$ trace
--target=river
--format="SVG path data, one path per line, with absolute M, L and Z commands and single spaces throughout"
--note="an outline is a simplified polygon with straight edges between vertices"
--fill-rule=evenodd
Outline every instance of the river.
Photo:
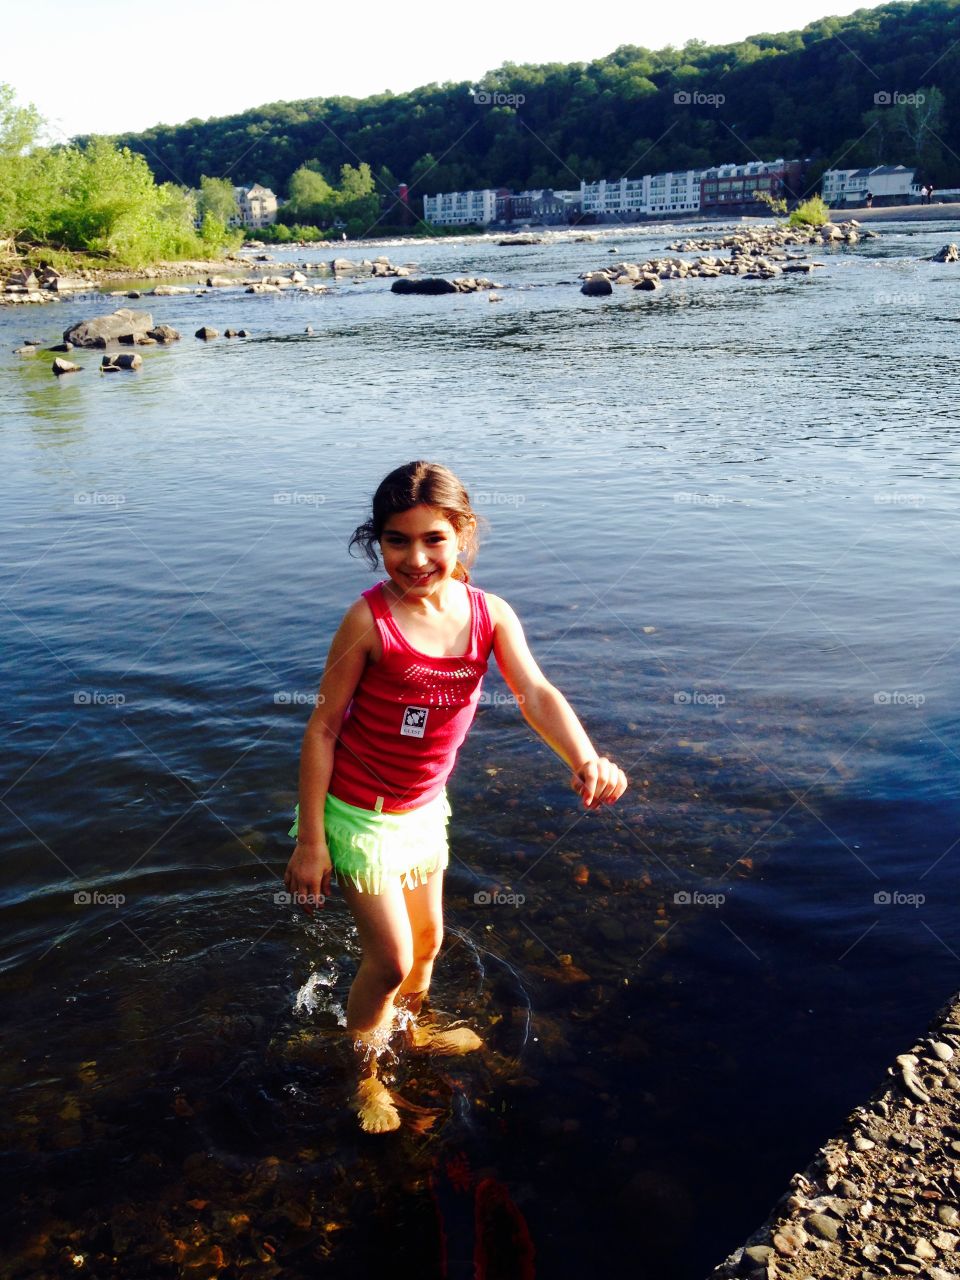
M 957 609 L 959 268 L 921 261 L 952 237 L 950 225 L 871 223 L 882 238 L 815 254 L 827 267 L 807 277 L 670 281 L 658 292 L 583 298 L 579 272 L 661 252 L 676 231 L 636 228 L 616 239 L 503 249 L 489 242 L 384 248 L 428 274 L 486 274 L 503 285 L 498 305 L 481 295 L 395 297 L 387 280 L 334 283 L 326 295 L 99 298 L 0 311 L 3 659 L 6 699 L 1 978 L 4 1006 L 6 1239 L 23 1275 L 52 1273 L 68 1247 L 91 1275 L 366 1276 L 379 1266 L 416 1266 L 424 1276 L 529 1275 L 562 1280 L 593 1270 L 695 1280 L 738 1243 L 960 981 Z M 460 474 L 487 522 L 473 581 L 512 602 L 546 675 L 566 693 L 600 749 L 624 765 L 632 787 L 617 807 L 584 815 L 557 759 L 526 727 L 494 669 L 453 780 L 446 944 L 435 971 L 434 1007 L 478 1030 L 488 1048 L 467 1059 L 397 1061 L 396 1089 L 423 1110 L 395 1137 L 364 1138 L 344 1106 L 348 1064 L 339 1023 L 359 950 L 338 896 L 313 921 L 280 902 L 302 731 L 336 622 L 375 575 L 345 548 L 383 474 L 416 456 L 441 460 Z M 141 371 L 100 377 L 98 352 L 73 353 L 85 372 L 55 380 L 48 358 L 13 355 L 24 336 L 52 343 L 77 318 L 130 304 L 183 331 L 181 343 L 145 350 Z M 195 341 L 201 324 L 248 329 L 248 339 Z M 331 253 L 276 251 L 285 266 Z

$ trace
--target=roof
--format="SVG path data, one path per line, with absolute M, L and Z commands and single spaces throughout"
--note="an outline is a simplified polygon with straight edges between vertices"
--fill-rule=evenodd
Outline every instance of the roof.
M 909 175 L 913 175 L 915 171 L 914 167 L 908 168 L 902 165 L 882 165 L 871 168 L 864 168 L 853 171 L 850 176 L 859 178 L 864 177 L 911 174 Z

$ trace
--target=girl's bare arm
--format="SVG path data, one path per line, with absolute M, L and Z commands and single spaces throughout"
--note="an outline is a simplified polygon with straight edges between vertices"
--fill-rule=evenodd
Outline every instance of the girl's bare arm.
M 371 612 L 365 601 L 359 599 L 347 612 L 331 644 L 315 707 L 305 729 L 300 762 L 298 841 L 283 878 L 290 893 L 306 895 L 309 902 L 328 895 L 332 870 L 324 832 L 324 809 L 333 767 L 334 751 L 344 715 L 371 653 L 376 632 Z
M 572 770 L 571 784 L 589 809 L 617 801 L 629 783 L 622 770 L 608 758 L 599 756 L 577 716 L 561 692 L 545 678 L 529 649 L 521 624 L 512 608 L 499 597 L 487 593 L 486 597 L 494 626 L 494 652 L 505 681 L 516 697 L 523 716 L 533 729 Z

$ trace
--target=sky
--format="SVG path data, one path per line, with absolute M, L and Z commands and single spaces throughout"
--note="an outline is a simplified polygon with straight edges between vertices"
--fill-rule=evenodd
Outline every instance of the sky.
M 91 132 L 119 133 L 235 113 L 270 102 L 339 95 L 362 97 L 387 90 L 400 93 L 431 82 L 475 81 L 505 62 L 529 63 L 591 61 L 626 43 L 656 49 L 694 39 L 726 44 L 753 34 L 791 30 L 828 15 L 842 16 L 873 5 L 839 0 L 735 0 L 683 0 L 647 7 L 630 0 L 606 0 L 589 8 L 495 0 L 472 6 L 454 1 L 425 14 L 413 6 L 370 0 L 358 5 L 281 0 L 271 21 L 269 5 L 242 0 L 219 3 L 179 0 L 143 5 L 111 0 L 32 0 L 4 7 L 3 45 L 17 56 L 0 60 L 0 82 L 11 84 L 21 105 L 32 101 L 48 122 L 49 141 Z

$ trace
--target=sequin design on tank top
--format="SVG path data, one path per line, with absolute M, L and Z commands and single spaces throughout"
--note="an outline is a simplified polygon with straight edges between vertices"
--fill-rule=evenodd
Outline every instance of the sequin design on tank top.
M 436 669 L 417 663 L 410 663 L 403 672 L 403 679 L 417 686 L 418 695 L 430 706 L 464 706 L 471 700 L 477 677 L 477 669 L 468 665 L 449 670 Z M 403 693 L 400 699 L 405 701 L 407 694 Z

